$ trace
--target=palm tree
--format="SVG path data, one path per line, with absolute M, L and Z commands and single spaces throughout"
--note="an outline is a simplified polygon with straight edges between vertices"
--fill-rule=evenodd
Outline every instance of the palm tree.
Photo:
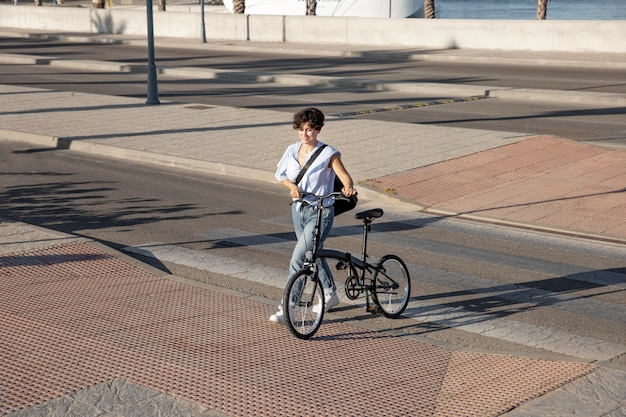
M 311 15 L 315 16 L 316 14 L 316 12 L 317 0 L 307 0 L 307 6 L 306 15 Z
M 158 10 L 161 11 L 166 11 L 166 0 L 159 0 L 158 3 Z
M 547 12 L 547 5 L 549 1 L 550 0 L 538 0 L 537 13 L 537 20 L 546 20 Z
M 435 14 L 435 0 L 424 0 L 424 18 L 430 19 L 434 19 L 436 17 Z
M 233 0 L 233 13 L 238 14 L 244 14 L 245 12 L 245 0 Z

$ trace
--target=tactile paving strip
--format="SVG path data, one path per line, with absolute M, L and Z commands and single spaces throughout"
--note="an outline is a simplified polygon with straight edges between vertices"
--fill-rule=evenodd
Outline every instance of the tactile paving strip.
M 304 342 L 290 335 L 285 327 L 270 324 L 267 319 L 274 307 L 243 297 L 198 287 L 157 276 L 104 253 L 86 243 L 74 243 L 26 253 L 0 256 L 0 416 L 107 381 L 120 378 L 168 393 L 233 416 L 325 416 L 348 415 L 373 416 L 496 416 L 593 370 L 592 365 L 448 350 L 402 337 L 364 330 L 344 322 L 327 320 L 313 339 Z
M 541 136 L 455 159 L 398 173 L 368 181 L 368 185 L 386 191 L 392 192 L 403 198 L 417 202 L 422 205 L 453 213 L 466 214 L 522 223 L 529 223 L 550 228 L 560 228 L 592 234 L 598 234 L 626 238 L 626 196 L 624 169 L 626 165 L 626 151 L 601 148 L 553 137 Z

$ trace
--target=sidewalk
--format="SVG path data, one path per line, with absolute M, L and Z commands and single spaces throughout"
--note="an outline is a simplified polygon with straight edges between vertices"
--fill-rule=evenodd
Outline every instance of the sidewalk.
M 377 416 L 392 415 L 458 417 L 506 415 L 510 417 L 583 415 L 587 417 L 620 416 L 625 410 L 626 373 L 557 357 L 525 357 L 463 350 L 417 337 L 359 327 L 357 321 L 347 321 L 329 313 L 315 338 L 304 342 L 266 320 L 275 305 L 265 300 L 164 274 L 95 242 L 18 223 L 3 221 L 0 225 L 0 318 L 0 414 L 12 417 L 59 415 L 66 417 L 105 416 L 183 416 L 187 417 L 264 416 Z
M 624 415 L 625 373 L 557 357 L 520 357 L 468 351 L 427 343 L 422 339 L 359 327 L 329 314 L 316 339 L 304 343 L 270 325 L 266 319 L 275 307 L 269 301 L 168 276 L 93 242 L 7 221 L 0 224 L 0 318 L 0 415 L 128 416 L 164 414 L 173 416 L 316 415 L 506 416 L 511 417 L 581 415 L 588 417 Z M 619 148 L 603 148 L 553 137 L 329 117 L 322 140 L 339 148 L 359 186 L 361 198 L 444 216 L 453 216 L 626 244 L 626 150 Z M 145 100 L 0 85 L 0 139 L 23 141 L 40 146 L 272 182 L 275 164 L 286 146 L 295 140 L 288 114 L 271 111 L 163 102 L 160 106 L 145 106 Z

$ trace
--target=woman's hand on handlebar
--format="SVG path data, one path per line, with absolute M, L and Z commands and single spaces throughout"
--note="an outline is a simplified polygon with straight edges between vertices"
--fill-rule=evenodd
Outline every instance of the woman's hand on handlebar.
M 354 195 L 357 195 L 358 193 L 356 189 L 352 187 L 343 187 L 341 190 L 341 194 L 346 197 L 350 197 Z

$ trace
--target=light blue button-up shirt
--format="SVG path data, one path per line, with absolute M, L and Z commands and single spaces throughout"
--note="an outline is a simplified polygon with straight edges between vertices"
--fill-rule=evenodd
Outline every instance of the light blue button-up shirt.
M 317 195 L 326 195 L 333 192 L 334 186 L 335 173 L 330 166 L 331 159 L 338 151 L 334 148 L 327 145 L 326 147 L 313 162 L 306 172 L 298 185 L 303 191 Z M 298 161 L 298 154 L 302 143 L 299 141 L 287 147 L 287 148 L 277 165 L 275 177 L 279 182 L 288 179 L 294 183 L 302 168 Z M 328 207 L 334 203 L 334 197 L 325 200 L 323 206 Z M 308 155 L 307 160 L 314 154 L 316 150 L 324 144 L 318 140 L 316 148 Z M 315 202 L 311 200 L 312 205 Z

